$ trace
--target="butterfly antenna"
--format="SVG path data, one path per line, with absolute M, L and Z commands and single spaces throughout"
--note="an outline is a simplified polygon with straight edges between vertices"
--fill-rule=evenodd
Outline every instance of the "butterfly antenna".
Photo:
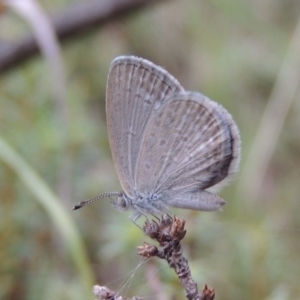
M 120 194 L 120 192 L 107 192 L 109 193 L 104 193 L 97 196 L 93 198 L 86 200 L 85 200 L 81 202 L 77 205 L 73 206 L 73 208 L 71 209 L 75 210 L 79 209 L 96 201 L 106 197 L 117 196 L 121 195 Z

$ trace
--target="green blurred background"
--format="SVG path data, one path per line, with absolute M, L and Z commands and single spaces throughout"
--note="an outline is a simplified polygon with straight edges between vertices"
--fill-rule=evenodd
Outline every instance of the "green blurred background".
M 74 213 L 70 208 L 80 201 L 107 191 L 120 191 L 120 186 L 112 164 L 106 129 L 105 112 L 105 88 L 110 62 L 118 55 L 138 55 L 164 67 L 188 90 L 199 91 L 220 103 L 229 110 L 240 128 L 242 140 L 242 157 L 241 170 L 231 185 L 225 188 L 220 194 L 227 202 L 223 212 L 209 213 L 178 210 L 174 211 L 178 216 L 187 220 L 187 235 L 182 244 L 194 277 L 200 289 L 205 283 L 216 289 L 217 299 L 265 299 L 269 300 L 300 299 L 300 106 L 299 102 L 300 38 L 299 27 L 300 1 L 294 0 L 184 0 L 160 2 L 106 24 L 61 46 L 66 78 L 65 108 L 61 109 L 54 99 L 48 65 L 40 55 L 0 75 L 0 299 L 93 299 L 92 284 L 105 285 L 124 296 L 138 295 L 147 299 L 184 299 L 184 294 L 173 271 L 167 267 L 166 262 L 156 259 L 143 263 L 136 253 L 136 247 L 149 239 L 128 219 L 129 213 L 120 213 L 112 208 L 107 198 Z M 31 30 L 27 22 L 12 10 L 6 10 L 0 17 L 0 41 L 15 40 Z M 54 14 L 76 2 L 71 0 L 38 1 L 45 11 Z

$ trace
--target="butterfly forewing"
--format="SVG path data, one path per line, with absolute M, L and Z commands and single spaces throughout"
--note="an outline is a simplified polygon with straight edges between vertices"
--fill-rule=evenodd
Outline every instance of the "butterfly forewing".
M 220 182 L 229 175 L 230 169 L 235 162 L 236 141 L 233 137 L 232 127 L 224 109 L 214 102 L 199 93 L 184 92 L 172 96 L 153 114 L 147 124 L 137 165 L 136 178 L 136 185 L 141 194 L 146 197 L 155 194 L 175 195 L 207 188 Z
M 112 63 L 108 77 L 106 101 L 106 109 L 108 133 L 113 160 L 122 186 L 125 193 L 130 197 L 134 197 L 135 184 L 134 180 L 135 176 L 136 165 L 145 131 L 146 125 L 154 111 L 154 107 L 159 107 L 170 95 L 183 91 L 183 89 L 176 79 L 163 69 L 146 60 L 135 57 L 118 57 Z

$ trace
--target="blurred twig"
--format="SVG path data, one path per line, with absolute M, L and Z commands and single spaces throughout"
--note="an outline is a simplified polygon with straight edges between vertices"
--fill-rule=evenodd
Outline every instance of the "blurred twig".
M 64 67 L 61 55 L 59 42 L 57 39 L 55 31 L 47 15 L 37 1 L 33 0 L 2 0 L 5 5 L 13 10 L 22 17 L 23 17 L 30 26 L 33 32 L 33 39 L 43 55 L 48 65 L 47 71 L 48 70 L 51 78 L 53 95 L 54 95 L 55 105 L 55 115 L 60 129 L 61 147 L 60 151 L 62 154 L 63 159 L 58 169 L 58 195 L 65 201 L 69 200 L 70 196 L 70 157 L 67 153 L 68 141 L 68 108 L 66 104 L 65 93 L 66 95 L 66 84 Z
M 47 15 L 37 1 L 33 0 L 2 0 L 3 4 L 15 11 L 18 14 L 25 19 L 25 20 L 30 26 L 33 32 L 32 39 L 35 41 L 36 47 L 40 49 L 48 64 L 53 83 L 53 89 L 55 93 L 55 97 L 59 103 L 60 101 L 58 111 L 65 110 L 64 100 L 65 94 L 65 78 L 62 60 L 60 53 L 59 44 L 56 38 L 55 31 Z M 1 50 L 2 44 L 0 48 Z M 8 50 L 7 54 L 9 54 Z
M 300 81 L 300 18 L 299 18 L 287 52 L 278 75 L 269 100 L 264 112 L 250 151 L 249 156 L 244 167 L 245 171 L 240 182 L 238 193 L 239 198 L 245 198 L 248 194 L 252 201 L 258 199 L 265 175 L 276 146 L 279 136 L 281 132 L 288 112 L 295 97 Z
M 87 31 L 113 20 L 126 15 L 146 6 L 152 4 L 167 1 L 165 0 L 100 0 L 91 0 L 87 1 L 84 1 L 72 6 L 56 15 L 51 18 L 52 25 L 55 30 L 57 36 L 60 41 L 64 41 L 73 38 L 78 37 L 78 35 L 85 34 Z M 0 49 L 0 73 L 12 68 L 38 53 L 38 45 L 33 35 L 29 35 L 14 44 L 1 42 Z

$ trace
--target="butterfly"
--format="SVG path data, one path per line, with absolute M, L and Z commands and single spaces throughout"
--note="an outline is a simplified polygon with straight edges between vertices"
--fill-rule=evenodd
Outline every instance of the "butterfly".
M 112 200 L 113 206 L 122 211 L 132 208 L 135 213 L 130 217 L 134 222 L 142 215 L 163 213 L 167 211 L 169 206 L 179 208 L 206 211 L 219 211 L 226 202 L 211 191 L 211 188 L 217 188 L 227 183 L 238 170 L 240 161 L 241 143 L 239 131 L 237 126 L 229 112 L 219 104 L 197 92 L 186 91 L 175 78 L 164 69 L 147 60 L 133 56 L 121 56 L 113 59 L 108 76 L 106 96 L 106 112 L 108 136 L 113 160 L 123 191 L 105 193 L 76 205 L 72 209 L 78 209 L 101 198 L 116 196 L 118 200 Z

